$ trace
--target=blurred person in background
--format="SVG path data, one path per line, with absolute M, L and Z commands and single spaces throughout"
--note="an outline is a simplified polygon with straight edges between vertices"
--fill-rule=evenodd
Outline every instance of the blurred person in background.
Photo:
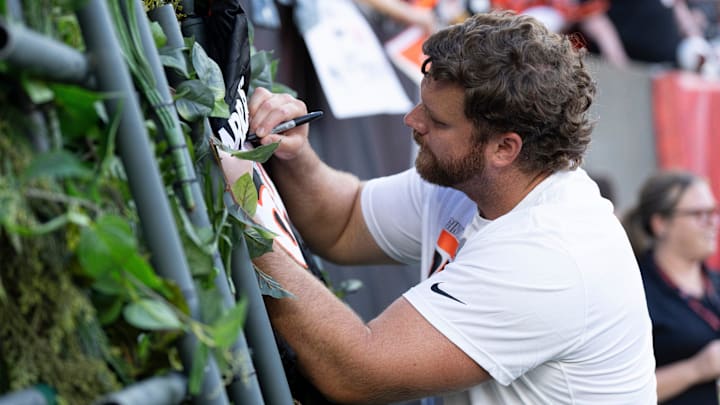
M 584 33 L 597 46 L 602 57 L 614 66 L 621 67 L 627 66 L 629 60 L 615 27 L 606 14 L 609 5 L 608 0 L 491 0 L 491 6 L 496 9 L 505 9 L 532 16 L 543 22 L 550 30 L 560 33 L 568 33 L 573 31 L 576 27 Z
M 367 6 L 371 8 L 380 14 L 400 23 L 406 25 L 415 25 L 421 27 L 427 34 L 431 34 L 440 28 L 440 24 L 433 10 L 434 1 L 428 1 L 424 0 L 420 1 L 390 0 L 355 0 L 356 3 Z
M 697 24 L 702 31 L 705 38 L 713 42 L 718 40 L 720 36 L 720 0 L 686 0 L 691 13 Z
M 690 10 L 685 0 L 611 0 L 607 14 L 617 30 L 627 55 L 633 60 L 643 62 L 665 64 L 673 68 L 680 68 L 691 71 L 700 72 L 705 62 L 713 62 L 716 57 L 700 26 Z
M 641 189 L 637 205 L 627 212 L 623 221 L 640 266 L 653 328 L 658 400 L 661 404 L 718 405 L 716 381 L 720 374 L 720 277 L 703 262 L 715 252 L 719 219 L 717 202 L 707 182 L 702 178 L 685 171 L 662 171 L 649 178 Z

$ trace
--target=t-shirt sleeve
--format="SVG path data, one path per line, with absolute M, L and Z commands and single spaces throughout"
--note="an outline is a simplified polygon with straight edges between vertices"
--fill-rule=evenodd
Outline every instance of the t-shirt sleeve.
M 528 371 L 554 358 L 581 339 L 585 318 L 582 281 L 575 263 L 561 250 L 527 242 L 519 238 L 512 240 L 487 240 L 468 243 L 459 253 L 455 261 L 447 265 L 445 269 L 406 292 L 404 296 L 430 323 L 483 368 L 500 384 L 507 385 Z
M 393 259 L 406 264 L 416 263 L 420 260 L 421 252 L 422 217 L 423 205 L 422 200 L 430 185 L 423 181 L 413 168 L 404 172 L 394 175 L 371 180 L 365 184 L 361 197 L 362 211 L 369 230 L 378 245 Z

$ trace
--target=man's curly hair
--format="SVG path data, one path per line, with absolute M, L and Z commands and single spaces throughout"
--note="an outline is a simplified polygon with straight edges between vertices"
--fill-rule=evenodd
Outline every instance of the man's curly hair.
M 478 14 L 459 24 L 451 26 L 432 35 L 422 47 L 427 58 L 423 65 L 423 73 L 434 80 L 456 83 L 465 89 L 465 116 L 472 121 L 483 143 L 495 135 L 506 132 L 517 132 L 524 139 L 519 161 L 520 169 L 528 172 L 549 171 L 578 167 L 589 142 L 592 126 L 588 116 L 588 111 L 596 91 L 596 87 L 583 62 L 584 50 L 576 50 L 569 38 L 548 31 L 545 26 L 533 18 L 505 11 Z

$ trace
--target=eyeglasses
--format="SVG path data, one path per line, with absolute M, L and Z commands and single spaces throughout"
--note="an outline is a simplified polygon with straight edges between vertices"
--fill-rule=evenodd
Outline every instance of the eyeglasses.
M 720 215 L 720 207 L 711 207 L 713 208 L 697 209 L 676 209 L 672 211 L 671 216 L 686 216 L 691 217 L 698 221 L 706 222 L 712 219 L 717 219 Z

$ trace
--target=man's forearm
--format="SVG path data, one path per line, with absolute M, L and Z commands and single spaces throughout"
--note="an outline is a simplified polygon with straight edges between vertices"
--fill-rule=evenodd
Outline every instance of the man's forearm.
M 294 298 L 277 299 L 266 297 L 266 305 L 274 327 L 288 342 L 298 357 L 298 362 L 303 372 L 322 393 L 336 401 L 367 400 L 374 390 L 367 387 L 373 387 L 366 374 L 369 369 L 362 354 L 372 354 L 369 348 L 371 332 L 359 317 L 354 314 L 351 309 L 341 302 L 324 286 L 307 272 L 297 268 L 295 264 L 284 259 L 283 253 L 274 252 L 254 260 L 257 265 L 272 276 L 285 288 L 294 294 Z
M 700 382 L 700 378 L 697 373 L 690 359 L 686 359 L 657 368 L 656 372 L 658 401 L 666 401 L 678 395 L 694 385 Z
M 273 180 L 281 195 L 292 221 L 313 251 L 323 256 L 327 254 L 340 237 L 351 217 L 361 188 L 359 179 L 351 174 L 337 171 L 329 167 L 320 160 L 308 143 L 304 150 L 293 160 L 286 160 L 275 158 L 269 161 Z
M 277 250 L 254 259 L 256 265 L 271 276 L 285 288 L 294 294 L 295 298 L 277 299 L 266 297 L 267 309 L 274 327 L 296 352 L 299 366 L 303 372 L 318 389 L 332 400 L 342 403 L 387 403 L 464 389 L 489 379 L 489 375 L 476 363 L 430 324 L 403 298 L 398 299 L 378 317 L 366 324 L 345 304 L 308 272 L 301 268 L 281 251 Z

